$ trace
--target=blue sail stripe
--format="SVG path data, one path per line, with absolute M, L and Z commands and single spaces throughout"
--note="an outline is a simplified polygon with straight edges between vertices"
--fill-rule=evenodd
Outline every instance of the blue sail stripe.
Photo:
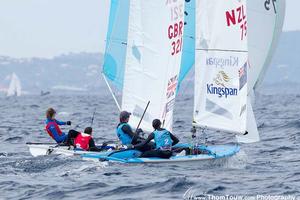
M 106 40 L 106 47 L 105 51 L 103 68 L 103 72 L 108 79 L 110 79 L 115 86 L 120 89 L 123 87 L 124 74 L 125 68 L 126 53 L 127 45 L 128 28 L 129 14 L 129 0 L 111 0 L 110 14 L 109 19 L 107 35 Z
M 193 66 L 195 61 L 195 0 L 186 0 L 185 5 L 185 22 L 183 40 L 183 51 L 181 61 L 181 67 L 179 77 L 178 88 L 186 76 Z

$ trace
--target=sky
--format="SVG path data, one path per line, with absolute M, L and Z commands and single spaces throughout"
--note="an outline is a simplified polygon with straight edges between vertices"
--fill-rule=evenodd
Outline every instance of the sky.
M 18 58 L 42 57 L 47 58 L 51 58 L 58 55 L 71 52 L 75 53 L 80 52 L 103 52 L 105 43 L 105 39 L 108 13 L 108 0 L 0 0 L 0 55 L 8 56 Z M 300 0 L 287 0 L 285 23 L 283 29 L 285 31 L 300 30 L 300 16 L 299 12 L 300 4 Z

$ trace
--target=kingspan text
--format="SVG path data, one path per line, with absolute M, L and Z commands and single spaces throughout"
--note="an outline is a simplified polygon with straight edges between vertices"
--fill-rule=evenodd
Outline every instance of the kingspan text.
M 228 66 L 239 66 L 239 57 L 230 56 L 229 58 L 223 58 L 211 57 L 206 59 L 206 65 L 209 66 L 221 67 Z
M 216 87 L 212 84 L 207 84 L 207 93 L 210 94 L 218 94 L 219 96 L 220 97 L 225 96 L 226 99 L 228 95 L 231 96 L 237 96 L 237 92 L 239 91 L 235 88 L 220 87 Z

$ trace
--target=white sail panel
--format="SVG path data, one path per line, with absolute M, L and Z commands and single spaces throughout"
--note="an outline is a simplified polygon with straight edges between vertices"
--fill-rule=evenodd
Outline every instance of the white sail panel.
M 248 63 L 247 40 L 247 29 L 246 0 L 237 1 L 199 0 L 196 4 L 197 13 L 196 18 L 196 50 L 195 73 L 195 88 L 194 111 L 194 125 L 214 129 L 237 133 L 246 133 L 247 99 L 247 81 Z
M 255 87 L 257 87 L 262 80 L 266 70 L 270 63 L 278 42 L 279 37 L 282 29 L 284 19 L 285 11 L 285 0 L 271 0 L 267 1 L 261 0 L 252 0 L 247 2 L 248 24 L 248 33 L 249 61 L 250 65 L 249 74 L 249 80 L 248 85 L 249 91 Z
M 7 96 L 21 96 L 21 83 L 18 77 L 15 73 L 12 73 L 11 78 L 10 84 L 8 89 L 7 92 Z
M 130 5 L 126 65 L 125 63 L 124 81 L 122 103 L 122 109 L 127 110 L 132 113 L 130 124 L 136 127 L 149 100 L 151 102 L 140 127 L 147 131 L 152 131 L 152 120 L 157 117 L 164 122 L 164 126 L 168 129 L 172 129 L 173 113 L 173 109 L 181 62 L 181 55 L 183 42 L 182 38 L 183 34 L 184 18 L 184 0 L 176 0 L 178 1 L 168 0 L 164 1 L 160 0 L 143 1 L 137 0 L 131 0 Z

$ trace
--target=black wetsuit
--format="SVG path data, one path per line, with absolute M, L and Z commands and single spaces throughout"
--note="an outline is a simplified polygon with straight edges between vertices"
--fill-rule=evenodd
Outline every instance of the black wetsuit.
M 152 143 L 147 144 L 149 143 L 145 144 L 147 145 L 138 145 L 139 144 L 140 144 L 146 140 L 138 135 L 140 134 L 138 133 L 134 133 L 129 125 L 124 125 L 122 128 L 122 130 L 124 133 L 129 135 L 132 139 L 132 140 L 131 144 L 135 146 L 136 146 L 137 144 L 138 146 L 134 148 L 143 152 L 146 151 L 147 151 L 152 149 L 154 144 Z M 123 123 L 119 123 L 117 127 L 120 127 L 118 126 L 122 124 Z
M 70 130 L 68 133 L 68 135 L 67 139 L 66 144 L 71 145 L 75 146 L 74 145 L 74 139 L 81 133 L 79 132 L 74 130 Z M 94 141 L 92 137 L 89 142 L 89 147 L 88 151 L 93 151 L 97 152 L 102 151 L 102 148 L 99 148 L 96 146 Z
M 169 150 L 153 149 L 151 150 L 146 151 L 139 157 L 154 157 L 165 158 L 169 158 L 172 156 L 172 152 L 173 151 Z M 142 148 L 140 147 L 146 145 L 151 142 L 152 139 L 154 139 L 154 133 L 152 132 L 145 141 L 144 141 L 136 146 L 134 147 L 137 148 Z M 172 146 L 178 143 L 179 141 L 179 139 L 171 133 L 170 132 L 170 136 L 172 140 Z M 160 130 L 164 130 L 162 129 L 157 129 Z

